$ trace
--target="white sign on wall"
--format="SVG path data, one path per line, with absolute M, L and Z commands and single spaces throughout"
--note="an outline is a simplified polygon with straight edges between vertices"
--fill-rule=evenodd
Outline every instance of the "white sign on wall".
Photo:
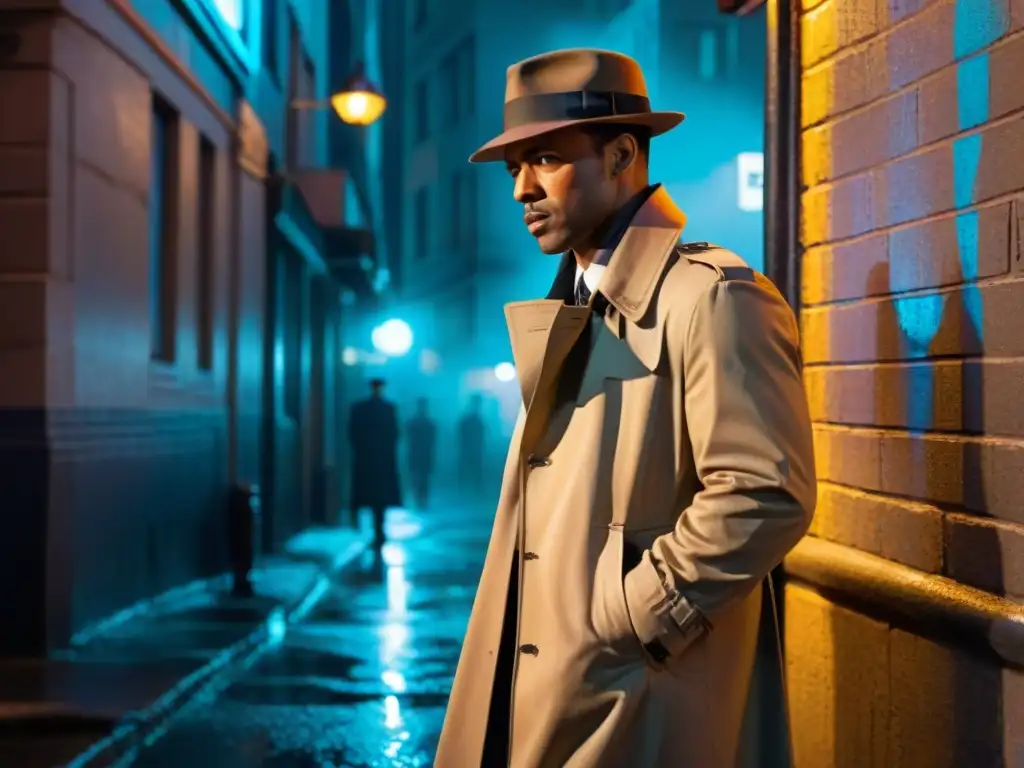
M 763 152 L 746 152 L 739 154 L 737 158 L 738 180 L 738 206 L 741 211 L 763 211 L 763 193 L 764 159 Z

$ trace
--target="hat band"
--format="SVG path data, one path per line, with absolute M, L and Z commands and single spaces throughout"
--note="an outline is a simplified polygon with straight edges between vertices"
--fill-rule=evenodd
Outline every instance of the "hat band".
M 651 111 L 648 97 L 623 92 L 605 91 L 576 91 L 527 95 L 512 100 L 504 104 L 504 126 L 506 130 L 533 123 L 596 118 L 647 113 Z

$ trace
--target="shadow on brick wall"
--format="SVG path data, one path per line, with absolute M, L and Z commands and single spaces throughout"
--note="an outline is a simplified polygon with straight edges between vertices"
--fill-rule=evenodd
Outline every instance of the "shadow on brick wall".
M 1003 765 L 1001 672 L 998 662 L 982 650 L 976 639 L 956 637 L 950 626 L 917 627 L 901 617 L 877 615 L 859 621 L 866 632 L 834 632 L 836 679 L 861 689 L 850 703 L 835 702 L 836 768 L 860 768 L 865 765 L 893 766 L 928 765 L 935 768 Z M 969 290 L 894 302 L 892 313 L 879 313 L 876 344 L 878 362 L 901 365 L 903 384 L 897 392 L 877 388 L 876 414 L 902 412 L 912 445 L 908 478 L 886 477 L 883 439 L 881 491 L 890 495 L 913 494 L 907 501 L 943 501 L 943 574 L 958 577 L 949 567 L 949 514 L 984 509 L 985 492 L 981 450 L 977 443 L 936 443 L 936 405 L 939 397 L 951 397 L 947 386 L 941 394 L 931 350 L 934 338 L 959 338 L 962 352 L 972 357 L 984 355 L 979 302 Z M 960 367 L 961 433 L 984 433 L 981 365 L 964 362 Z M 969 558 L 993 577 L 986 588 L 1001 593 L 1002 553 L 993 529 L 974 525 Z M 872 270 L 871 285 L 889 285 L 889 266 L 882 264 Z M 917 527 L 882 524 L 881 535 L 913 535 Z M 864 705 L 872 712 L 871 723 L 863 722 Z M 903 398 L 900 409 L 893 409 L 892 398 Z M 911 515 L 899 509 L 893 515 Z M 873 746 L 867 755 L 865 740 Z

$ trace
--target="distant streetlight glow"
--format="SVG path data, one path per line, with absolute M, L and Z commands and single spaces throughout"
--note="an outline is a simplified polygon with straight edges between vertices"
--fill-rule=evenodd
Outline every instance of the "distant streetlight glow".
M 436 373 L 440 365 L 440 359 L 438 355 L 435 351 L 428 349 L 424 349 L 420 354 L 419 363 L 420 371 L 429 375 Z
M 494 367 L 494 375 L 497 380 L 501 382 L 510 382 L 514 380 L 516 376 L 516 371 L 514 365 L 508 362 L 503 362 Z
M 342 357 L 342 361 L 345 366 L 353 366 L 357 364 L 359 360 L 359 353 L 355 348 L 347 347 L 343 350 Z
M 399 357 L 408 353 L 412 347 L 413 341 L 412 331 L 408 324 L 399 319 L 392 319 L 383 323 L 372 331 L 372 345 L 380 352 L 391 357 Z

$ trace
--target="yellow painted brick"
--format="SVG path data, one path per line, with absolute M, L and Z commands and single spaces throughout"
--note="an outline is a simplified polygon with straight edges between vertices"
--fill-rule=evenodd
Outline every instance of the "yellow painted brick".
M 889 665 L 891 670 L 889 740 L 887 768 L 961 768 L 965 766 L 1013 765 L 1003 760 L 1000 703 L 1001 670 L 978 655 L 946 646 L 894 628 L 890 634 Z
M 967 288 L 962 287 L 904 297 L 877 299 L 807 308 L 802 311 L 803 351 L 805 363 L 860 363 L 917 359 L 927 356 L 969 356 L 1024 357 L 1024 337 L 1015 323 L 1007 320 L 1018 316 L 1024 295 L 1024 281 L 1013 279 Z
M 889 694 L 888 629 L 886 625 L 831 603 L 815 593 L 798 585 L 788 584 L 785 590 L 785 637 L 787 685 L 793 737 L 793 763 L 795 768 L 887 768 L 886 759 Z
M 846 48 L 859 42 L 875 34 L 879 29 L 879 9 L 876 0 L 843 0 L 838 5 L 837 21 L 839 42 L 840 48 Z
M 1019 191 L 1024 184 L 1020 168 L 1024 167 L 1024 115 L 1007 121 L 984 127 L 976 138 L 962 138 L 955 142 L 944 142 L 924 152 L 908 156 L 880 168 L 876 171 L 875 212 L 874 217 L 878 226 L 897 225 L 952 211 L 958 206 L 979 203 Z M 982 148 L 975 163 L 965 167 L 961 147 L 970 147 L 969 141 L 977 141 L 977 147 Z M 962 172 L 969 172 L 972 183 L 961 200 L 957 187 L 957 179 L 966 177 Z
M 813 247 L 804 252 L 802 264 L 802 280 L 803 300 L 806 305 L 861 298 L 891 293 L 889 266 L 889 238 L 884 232 L 842 244 Z
M 808 126 L 816 124 L 824 120 L 833 113 L 835 83 L 834 78 L 836 68 L 834 63 L 829 62 L 808 73 L 804 73 L 802 78 L 801 95 L 801 125 Z
M 833 356 L 832 352 L 831 333 L 832 328 L 831 315 L 827 312 L 811 308 L 802 310 L 800 314 L 800 337 L 804 360 L 806 364 L 832 362 Z
M 1024 448 L 1019 443 L 982 438 L 950 435 L 885 432 L 881 444 L 881 490 L 887 493 L 915 499 L 959 506 L 1013 523 L 1024 524 L 1024 507 L 1021 503 L 1020 479 L 1024 474 Z M 833 465 L 837 464 L 842 447 L 831 447 Z
M 801 50 L 802 66 L 806 68 L 834 54 L 839 48 L 839 3 L 835 0 L 827 0 L 823 4 L 804 14 L 801 20 Z
M 826 395 L 826 388 L 829 383 L 827 379 L 827 368 L 820 366 L 805 366 L 803 373 L 804 385 L 812 421 L 817 422 L 828 421 L 829 409 L 825 401 Z
M 992 360 L 981 361 L 943 360 L 926 362 L 843 366 L 806 366 L 804 374 L 812 418 L 816 421 L 855 426 L 867 426 L 935 432 L 963 432 L 1024 439 L 1024 410 L 1018 406 L 1024 399 L 1024 362 Z M 923 400 L 928 408 L 919 406 Z
M 811 128 L 803 133 L 801 141 L 802 160 L 801 167 L 803 185 L 808 188 L 829 180 L 833 176 L 832 153 L 832 129 L 830 125 L 824 125 Z
M 819 424 L 814 426 L 813 432 L 816 466 L 818 479 L 869 490 L 881 490 L 882 477 L 880 467 L 881 447 L 880 432 L 871 430 L 828 426 Z
M 1002 720 L 1004 727 L 1003 741 L 1004 747 L 1004 753 L 1008 756 L 1010 765 L 1017 764 L 1024 765 L 1024 719 L 1021 715 L 1024 711 L 1024 672 L 1012 669 L 1004 669 L 1002 675 L 1002 697 L 1003 701 Z M 1024 10 L 1024 0 L 1020 5 Z
M 943 566 L 943 517 L 941 511 L 932 505 L 904 500 L 821 482 L 819 486 L 818 503 L 815 513 L 815 535 L 931 573 L 941 573 Z
M 855 237 L 875 230 L 875 213 L 877 206 L 875 202 L 873 174 L 858 174 L 810 189 L 801 197 L 801 230 L 802 244 L 807 247 L 824 242 Z
M 830 300 L 833 294 L 832 287 L 833 280 L 832 271 L 833 259 L 832 248 L 827 245 L 810 248 L 804 253 L 801 262 L 801 298 L 804 305 L 808 305 L 822 303 Z
M 829 207 L 831 196 L 830 190 L 826 188 L 815 188 L 804 193 L 801 198 L 800 205 L 801 241 L 805 247 L 829 241 L 831 228 Z
M 950 514 L 946 520 L 946 574 L 959 582 L 1000 595 L 1024 594 L 1024 526 L 961 514 Z
M 815 510 L 816 536 L 881 556 L 882 522 L 878 507 L 862 492 L 858 492 L 826 482 L 820 482 L 818 487 L 817 505 Z

